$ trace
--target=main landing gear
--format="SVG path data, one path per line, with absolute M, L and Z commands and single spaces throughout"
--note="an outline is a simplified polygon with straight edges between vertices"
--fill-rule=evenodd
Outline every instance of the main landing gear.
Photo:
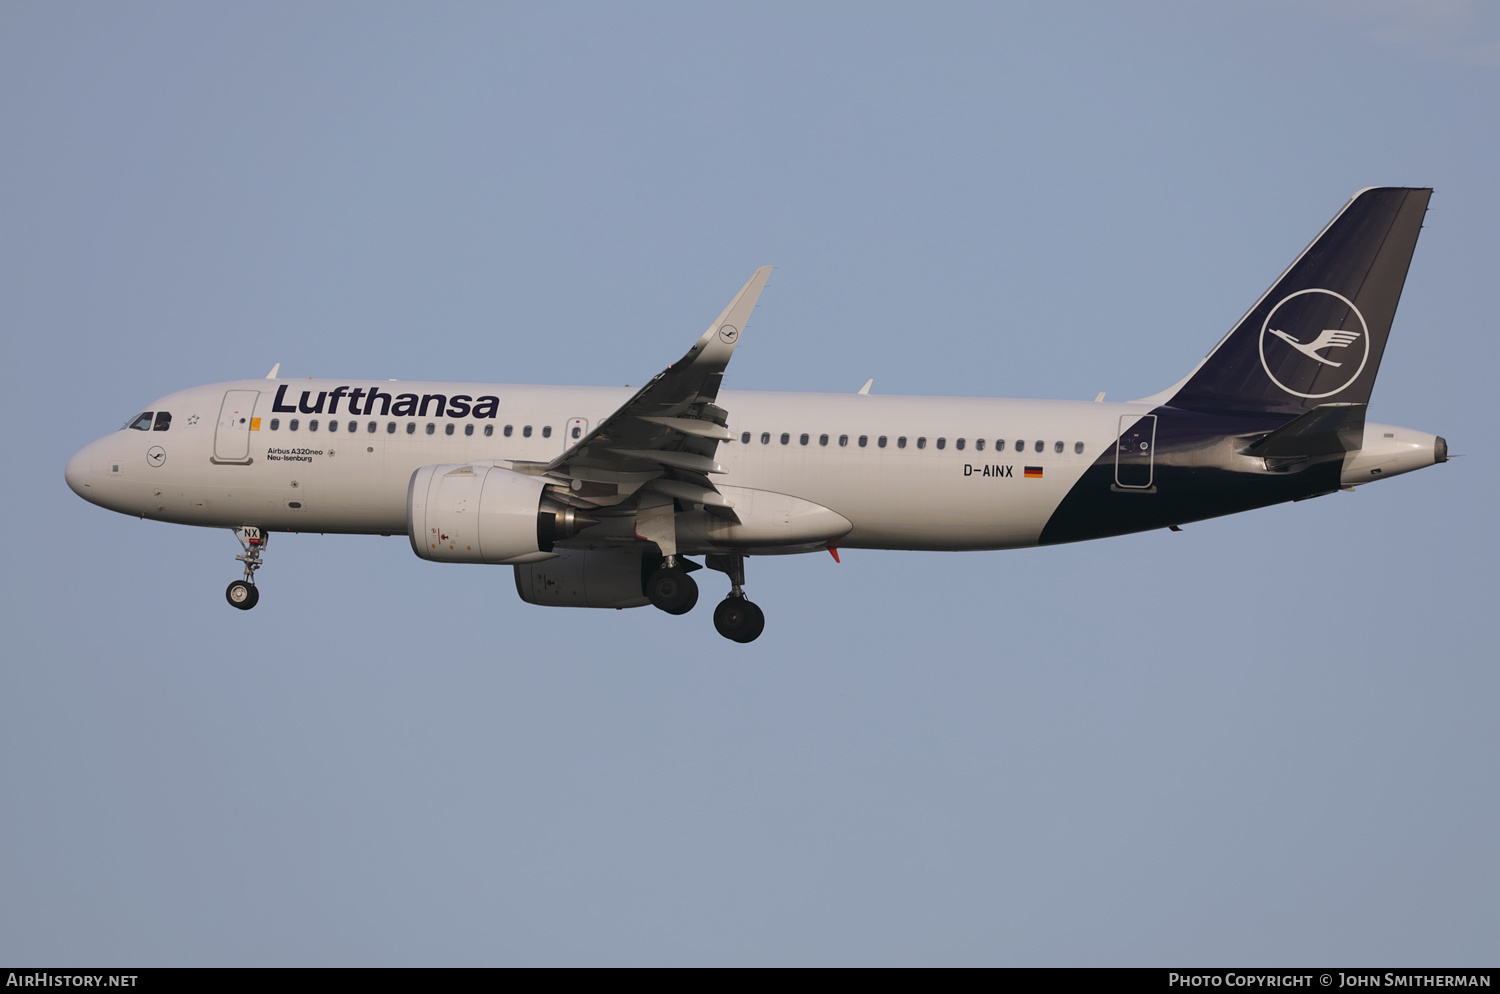
M 235 558 L 246 566 L 243 579 L 232 582 L 226 590 L 226 599 L 231 606 L 241 610 L 248 610 L 256 606 L 260 597 L 254 581 L 254 573 L 262 566 L 261 553 L 267 542 L 267 538 L 259 527 L 245 526 L 235 530 L 234 534 L 245 552 Z
M 731 581 L 731 592 L 714 610 L 714 627 L 724 637 L 739 643 L 749 643 L 759 637 L 765 627 L 765 618 L 761 609 L 747 599 L 742 588 L 744 583 L 744 557 L 740 555 L 711 555 L 706 558 L 706 564 L 711 568 L 726 573 Z
M 653 605 L 669 614 L 678 615 L 686 614 L 696 605 L 699 593 L 697 585 L 676 555 L 664 558 L 661 565 L 647 579 L 645 593 Z M 696 565 L 689 562 L 689 566 L 696 569 Z
M 715 608 L 714 615 L 715 628 L 722 636 L 740 643 L 748 643 L 755 640 L 763 631 L 765 622 L 764 614 L 760 608 L 740 593 L 730 595 Z
M 760 608 L 746 598 L 743 590 L 744 576 L 744 557 L 739 555 L 708 555 L 705 562 L 709 568 L 726 573 L 731 581 L 731 592 L 714 610 L 714 624 L 717 631 L 726 638 L 741 643 L 753 642 L 762 632 L 765 624 L 764 615 Z M 692 610 L 698 599 L 698 585 L 689 575 L 689 570 L 701 568 L 692 562 L 673 555 L 663 559 L 661 565 L 645 580 L 645 593 L 653 605 L 669 614 L 680 615 Z

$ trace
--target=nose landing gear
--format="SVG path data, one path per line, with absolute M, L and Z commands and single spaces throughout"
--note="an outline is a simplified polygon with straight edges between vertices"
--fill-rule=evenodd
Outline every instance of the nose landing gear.
M 235 558 L 244 564 L 244 578 L 231 583 L 226 590 L 226 599 L 231 606 L 241 610 L 249 610 L 258 603 L 259 593 L 254 581 L 254 573 L 262 566 L 261 553 L 268 539 L 259 527 L 245 526 L 235 530 L 234 534 L 245 552 Z
M 731 592 L 714 610 L 714 627 L 724 637 L 740 643 L 750 643 L 762 634 L 765 623 L 764 612 L 756 605 L 747 599 L 742 588 L 744 581 L 744 557 L 740 555 L 710 555 L 705 560 L 707 567 L 726 573 L 731 580 Z

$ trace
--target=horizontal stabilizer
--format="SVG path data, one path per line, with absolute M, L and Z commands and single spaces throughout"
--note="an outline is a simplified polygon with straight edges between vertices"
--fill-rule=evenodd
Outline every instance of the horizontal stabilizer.
M 1271 458 L 1300 458 L 1338 454 L 1362 448 L 1367 404 L 1328 404 L 1317 407 L 1257 441 L 1245 450 L 1248 455 Z

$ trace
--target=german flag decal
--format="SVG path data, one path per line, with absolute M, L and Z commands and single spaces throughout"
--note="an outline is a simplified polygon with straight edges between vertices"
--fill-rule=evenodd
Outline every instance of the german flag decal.
M 1043 468 L 1038 466 L 1026 466 L 1024 469 L 1024 477 L 1027 479 L 1043 479 Z

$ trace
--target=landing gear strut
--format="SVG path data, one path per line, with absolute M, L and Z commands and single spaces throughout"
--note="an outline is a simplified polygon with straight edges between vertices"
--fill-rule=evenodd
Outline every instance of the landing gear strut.
M 245 552 L 235 558 L 244 564 L 244 578 L 231 583 L 226 590 L 226 599 L 231 606 L 241 610 L 249 610 L 258 603 L 259 593 L 254 581 L 254 573 L 262 566 L 261 553 L 267 542 L 267 538 L 259 527 L 245 526 L 235 530 L 235 535 Z
M 764 631 L 765 619 L 762 609 L 746 598 L 742 588 L 744 583 L 744 557 L 739 555 L 710 555 L 705 560 L 707 567 L 727 573 L 731 582 L 731 592 L 714 610 L 715 629 L 724 637 L 740 643 L 751 643 Z
M 677 555 L 665 557 L 661 566 L 650 575 L 646 582 L 646 595 L 654 606 L 670 614 L 677 615 L 687 614 L 698 601 L 698 588 L 696 583 L 679 564 Z

